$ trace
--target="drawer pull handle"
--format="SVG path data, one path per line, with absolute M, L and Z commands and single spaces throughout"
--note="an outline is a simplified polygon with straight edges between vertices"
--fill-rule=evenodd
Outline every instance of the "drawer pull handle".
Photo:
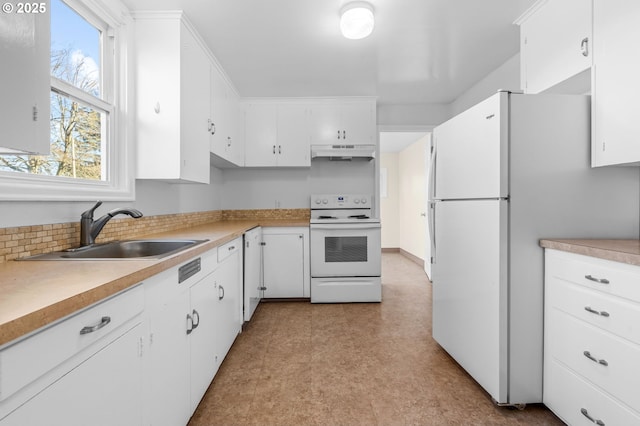
M 81 329 L 80 332 L 81 335 L 88 334 L 96 331 L 104 327 L 111 322 L 111 318 L 108 316 L 103 316 L 100 323 L 94 326 L 86 326 Z
M 597 363 L 604 366 L 608 366 L 608 362 L 606 360 L 602 359 L 598 359 L 592 355 L 591 354 L 589 351 L 584 351 L 583 354 L 584 356 Z
M 192 324 L 193 322 L 192 330 L 197 328 L 199 325 L 200 320 L 199 315 L 199 313 L 194 309 L 193 308 L 192 315 Z
M 605 426 L 605 424 L 602 420 L 598 419 L 595 419 L 589 415 L 588 411 L 584 408 L 581 408 L 581 413 L 588 419 L 592 422 L 599 426 Z
M 225 291 L 223 286 L 221 284 L 218 288 L 218 299 L 221 300 L 223 299 L 225 295 Z
M 602 284 L 608 284 L 611 282 L 607 279 L 603 278 L 598 278 L 594 277 L 591 275 L 585 275 L 585 278 L 588 280 Z
M 606 311 L 599 311 L 592 308 L 586 305 L 584 309 L 589 312 L 595 314 L 605 317 L 609 317 L 611 315 Z
M 235 249 L 235 246 L 232 246 L 228 247 L 228 250 L 231 251 Z

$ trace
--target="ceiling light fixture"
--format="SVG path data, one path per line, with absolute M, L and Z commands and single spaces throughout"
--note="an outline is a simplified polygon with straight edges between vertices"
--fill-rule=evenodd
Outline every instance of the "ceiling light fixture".
M 349 39 L 361 39 L 366 37 L 372 33 L 374 25 L 374 15 L 372 5 L 364 1 L 355 1 L 346 4 L 342 9 L 341 12 L 340 28 L 343 36 Z

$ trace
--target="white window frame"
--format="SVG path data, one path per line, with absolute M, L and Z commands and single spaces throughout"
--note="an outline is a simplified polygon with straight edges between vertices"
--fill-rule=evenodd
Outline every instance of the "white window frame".
M 132 43 L 133 39 L 133 21 L 127 8 L 118 0 L 62 0 L 90 23 L 102 30 L 107 29 L 103 34 L 101 84 L 100 88 L 104 103 L 96 103 L 94 98 L 91 103 L 107 111 L 109 116 L 105 133 L 107 138 L 103 160 L 107 165 L 106 180 L 98 181 L 8 172 L 0 172 L 0 200 L 22 200 L 79 201 L 92 200 L 119 201 L 123 200 L 130 201 L 135 199 L 134 150 L 134 104 L 132 87 L 134 67 Z M 55 87 L 62 90 L 64 95 L 86 104 L 84 92 L 65 82 L 52 77 L 51 91 Z

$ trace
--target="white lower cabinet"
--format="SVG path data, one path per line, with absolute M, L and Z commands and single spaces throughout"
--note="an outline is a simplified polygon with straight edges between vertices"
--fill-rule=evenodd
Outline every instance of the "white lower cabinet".
M 263 284 L 262 249 L 262 227 L 257 227 L 244 233 L 244 280 L 243 305 L 244 321 L 250 321 L 251 318 L 262 298 L 264 293 L 262 288 Z
M 0 425 L 106 425 L 186 425 L 195 410 L 242 327 L 242 238 L 238 238 L 152 277 L 143 283 L 71 316 L 34 334 L 0 348 Z
M 121 294 L 71 316 L 33 335 L 9 345 L 0 350 L 0 374 L 1 380 L 0 425 L 94 425 L 137 424 L 142 423 L 143 335 L 142 314 L 144 303 L 142 286 L 137 286 Z
M 545 320 L 544 343 L 544 403 L 568 424 L 640 424 L 640 368 L 637 361 L 640 357 L 640 333 L 636 326 L 640 320 L 640 267 L 548 249 L 545 252 Z
M 33 425 L 69 426 L 78 425 L 136 425 L 142 422 L 142 359 L 140 355 L 140 334 L 143 327 L 139 324 L 124 334 L 45 389 L 2 421 L 2 425 L 14 425 L 18 426 Z
M 305 298 L 310 297 L 309 243 L 309 227 L 263 227 L 263 255 L 265 298 Z
M 242 239 L 238 238 L 179 266 L 156 276 L 145 284 L 147 288 L 146 309 L 149 326 L 149 348 L 146 364 L 146 424 L 157 425 L 178 425 L 187 423 L 213 379 L 219 367 L 241 329 L 242 321 L 241 290 L 242 274 L 240 260 L 242 249 Z

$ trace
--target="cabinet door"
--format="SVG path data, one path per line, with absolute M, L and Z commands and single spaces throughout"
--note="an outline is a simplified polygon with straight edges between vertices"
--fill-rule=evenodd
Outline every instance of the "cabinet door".
M 50 37 L 49 0 L 41 3 L 45 5 L 46 12 L 39 14 L 0 13 L 0 44 L 2 48 L 2 60 L 3 64 L 0 68 L 0 127 L 2 131 L 2 138 L 0 142 L 0 153 L 10 153 L 14 150 L 48 155 L 50 151 L 49 128 L 50 94 Z
M 142 326 L 139 324 L 75 368 L 2 420 L 3 426 L 44 425 L 117 425 L 142 424 L 142 372 L 141 343 Z M 162 422 L 155 422 L 152 424 L 179 424 L 184 422 L 173 423 L 165 418 Z
M 277 109 L 275 104 L 260 103 L 246 104 L 245 111 L 245 167 L 256 167 L 275 166 L 277 161 L 276 148 L 276 123 Z
M 591 40 L 591 0 L 548 0 L 521 24 L 522 78 L 522 84 L 526 93 L 538 93 L 546 90 L 590 68 L 591 64 L 590 44 Z M 581 93 L 587 92 L 589 88 L 589 75 L 585 74 L 583 89 Z
M 343 143 L 341 120 L 341 110 L 338 104 L 333 103 L 329 104 L 321 104 L 313 105 L 310 110 L 309 120 L 310 140 L 310 144 L 338 144 Z
M 208 122 L 210 115 L 210 81 L 208 69 L 209 65 L 209 60 L 206 54 L 193 35 L 183 24 L 181 30 L 182 37 L 181 44 L 181 95 L 180 107 L 181 121 L 180 127 L 181 131 L 180 145 L 181 157 L 180 165 L 181 178 L 194 182 L 209 183 L 209 141 Z
M 234 92 L 232 88 L 227 85 L 229 114 L 229 132 L 227 148 L 229 161 L 238 166 L 244 166 L 245 145 L 241 109 L 239 96 Z
M 310 140 L 307 114 L 309 110 L 303 105 L 298 105 L 280 104 L 277 108 L 277 159 L 278 166 L 285 167 L 310 167 Z
M 244 237 L 245 241 L 244 254 L 244 321 L 250 321 L 250 320 L 262 297 L 263 293 L 261 289 L 262 285 L 262 249 L 261 245 L 262 239 L 262 228 L 256 228 L 245 233 Z
M 593 33 L 594 43 L 593 48 L 594 60 L 592 98 L 592 166 L 598 166 L 629 163 L 636 163 L 640 161 L 640 122 L 637 118 L 637 100 L 640 93 L 640 84 L 637 79 L 640 74 L 640 58 L 637 54 L 637 41 L 640 37 L 640 2 L 620 0 L 593 0 Z
M 348 102 L 342 104 L 341 111 L 341 119 L 342 141 L 347 144 L 376 144 L 376 118 L 375 103 L 366 101 L 354 103 Z
M 216 345 L 219 314 L 217 312 L 218 295 L 216 283 L 217 271 L 208 275 L 191 287 L 190 293 L 191 305 L 189 330 L 190 362 L 190 415 L 192 415 L 214 377 L 219 365 L 216 361 Z
M 188 289 L 183 289 L 180 293 L 164 301 L 153 309 L 148 316 L 150 332 L 148 362 L 147 360 L 148 371 L 147 406 L 145 410 L 149 417 L 149 424 L 158 425 L 170 425 L 185 424 L 189 417 L 189 382 L 187 320 L 186 316 L 190 311 L 189 294 Z
M 217 321 L 217 359 L 218 365 L 221 364 L 241 329 L 242 324 L 241 275 L 240 250 L 236 250 L 233 254 L 229 255 L 218 268 L 216 271 L 217 295 L 217 305 L 216 309 Z M 242 243 L 240 241 L 237 246 L 242 247 Z
M 210 151 L 214 154 L 224 159 L 227 159 L 227 149 L 229 132 L 227 128 L 229 122 L 228 103 L 226 85 L 223 77 L 217 67 L 213 63 L 210 67 L 211 95 L 211 115 L 212 125 L 210 143 Z
M 264 298 L 281 298 L 304 297 L 304 240 L 302 234 L 263 234 L 264 248 L 264 282 L 266 289 L 264 293 Z

